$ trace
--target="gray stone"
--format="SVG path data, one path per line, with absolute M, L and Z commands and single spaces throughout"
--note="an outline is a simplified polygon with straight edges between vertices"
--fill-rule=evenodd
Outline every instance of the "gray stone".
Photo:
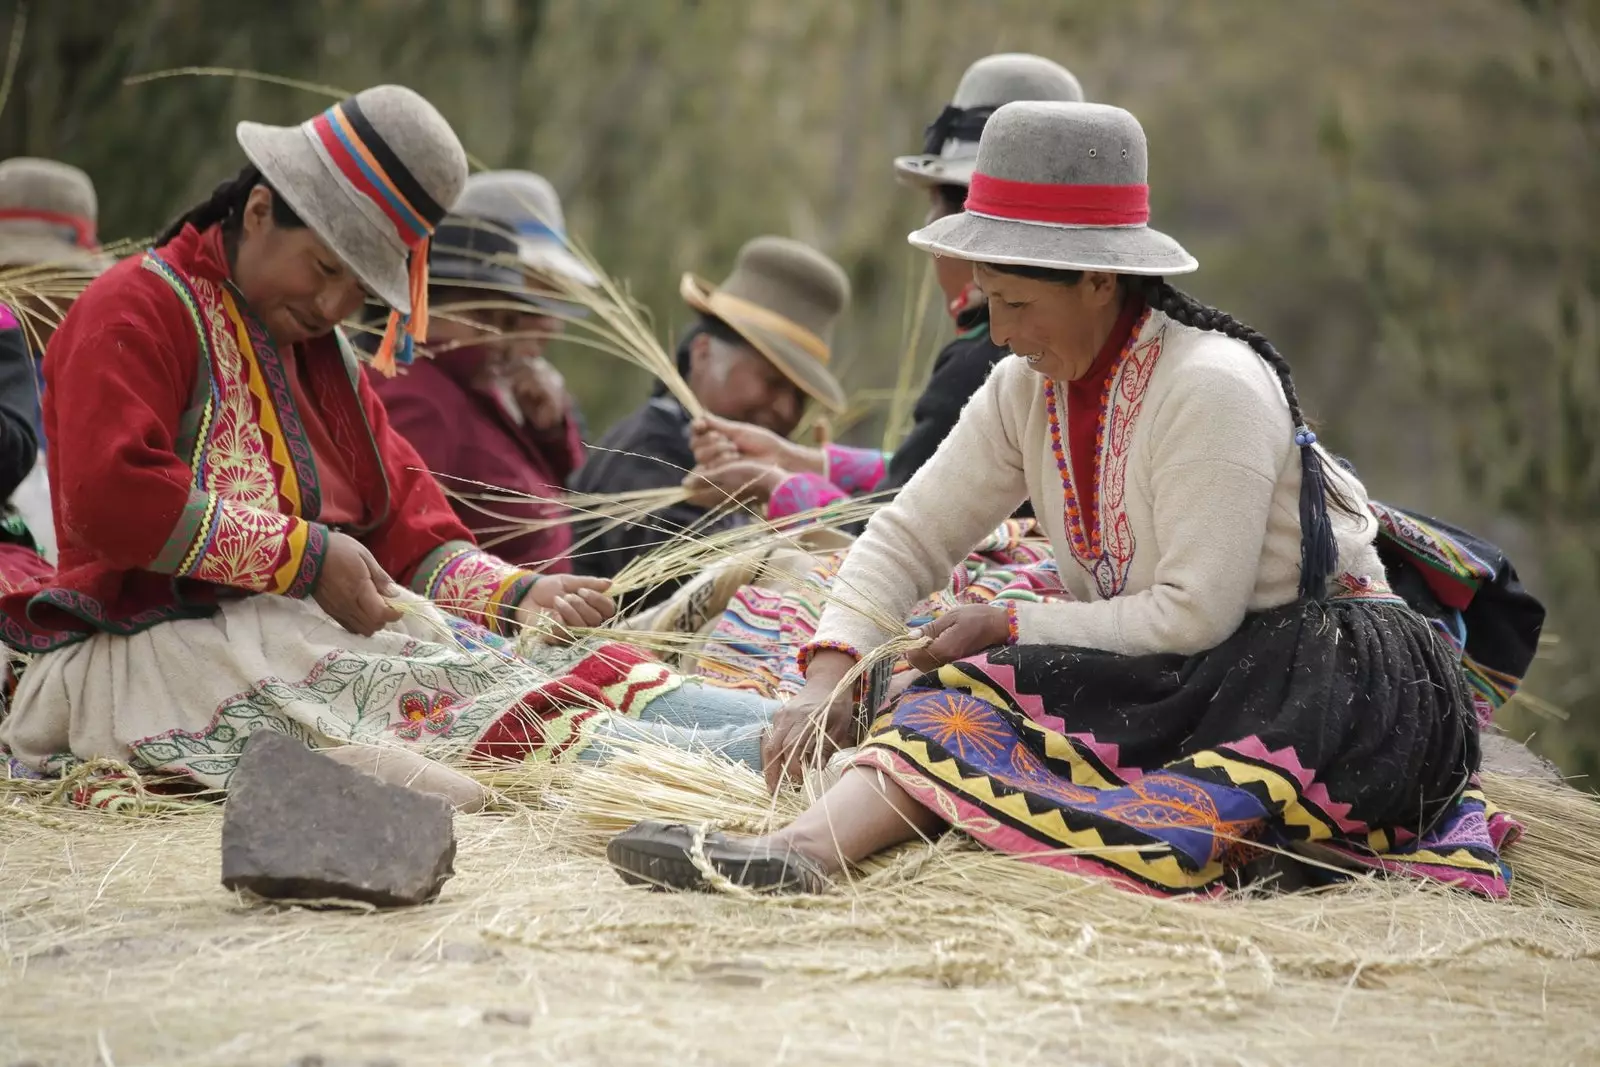
M 451 808 L 440 798 L 386 783 L 306 749 L 299 741 L 272 730 L 252 735 L 230 783 L 222 834 L 222 879 L 224 886 L 279 900 L 350 900 L 386 907 L 418 904 L 433 899 L 453 872 L 455 848 Z
M 1481 767 L 1483 771 L 1510 777 L 1533 778 L 1559 783 L 1564 782 L 1562 774 L 1554 764 L 1535 753 L 1525 744 L 1495 730 L 1484 731 L 1480 738 L 1481 752 Z

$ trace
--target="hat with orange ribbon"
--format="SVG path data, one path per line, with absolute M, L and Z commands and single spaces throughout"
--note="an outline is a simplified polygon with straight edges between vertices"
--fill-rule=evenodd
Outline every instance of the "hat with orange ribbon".
M 449 124 L 429 102 L 410 89 L 387 84 L 362 91 L 296 127 L 279 127 L 243 121 L 237 126 L 237 138 L 249 159 L 295 212 L 391 311 L 387 328 L 373 360 L 373 368 L 388 375 L 413 360 L 413 342 L 426 340 L 429 242 L 434 231 L 462 190 L 468 173 L 465 152 Z
M 845 393 L 830 369 L 832 331 L 851 298 L 848 277 L 833 260 L 800 241 L 770 236 L 752 239 L 739 252 L 733 270 L 720 286 L 713 286 L 690 272 L 682 276 L 679 293 L 690 307 L 729 326 L 803 391 L 836 413 L 846 409 Z

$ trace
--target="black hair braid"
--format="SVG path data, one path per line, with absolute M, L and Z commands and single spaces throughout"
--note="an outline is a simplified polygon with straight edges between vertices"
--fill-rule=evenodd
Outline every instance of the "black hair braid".
M 272 216 L 275 225 L 285 228 L 301 228 L 304 223 L 270 185 L 254 165 L 245 165 L 237 175 L 219 184 L 207 200 L 190 209 L 171 222 L 154 241 L 155 246 L 163 245 L 177 237 L 187 225 L 193 225 L 199 231 L 220 223 L 229 228 L 236 228 L 241 220 L 246 202 L 255 186 L 264 185 L 273 193 Z
M 1328 512 L 1329 503 L 1352 516 L 1361 516 L 1361 512 L 1324 473 L 1324 458 L 1316 446 L 1316 437 L 1302 411 L 1288 362 L 1262 333 L 1221 310 L 1206 305 L 1161 279 L 1153 279 L 1146 292 L 1147 303 L 1178 323 L 1209 332 L 1216 332 L 1246 344 L 1275 372 L 1285 396 L 1293 425 L 1294 439 L 1301 452 L 1302 478 L 1300 509 L 1302 548 L 1300 595 L 1322 600 L 1337 564 L 1337 546 Z

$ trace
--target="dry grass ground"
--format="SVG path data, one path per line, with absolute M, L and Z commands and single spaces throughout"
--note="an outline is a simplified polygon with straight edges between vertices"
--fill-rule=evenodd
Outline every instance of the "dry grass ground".
M 614 770 L 506 782 L 508 811 L 458 818 L 459 873 L 432 907 L 382 914 L 280 908 L 242 900 L 219 888 L 218 810 L 151 818 L 43 808 L 38 797 L 12 794 L 0 820 L 0 1063 L 153 1065 L 672 1064 L 1135 1064 L 1592 1063 L 1600 1059 L 1600 910 L 1553 902 L 1528 877 L 1511 902 L 1487 903 L 1459 893 L 1374 881 L 1319 894 L 1206 903 L 1153 901 L 958 848 L 908 854 L 830 898 L 754 903 L 721 897 L 679 897 L 625 890 L 596 855 L 604 826 L 624 817 L 629 786 L 637 808 L 691 814 L 704 807 L 707 779 L 687 782 L 676 801 L 660 776 L 624 759 Z M 760 818 L 751 782 L 732 781 L 735 817 Z M 1575 830 L 1597 819 L 1592 798 L 1562 803 Z M 536 793 L 566 806 L 516 804 Z

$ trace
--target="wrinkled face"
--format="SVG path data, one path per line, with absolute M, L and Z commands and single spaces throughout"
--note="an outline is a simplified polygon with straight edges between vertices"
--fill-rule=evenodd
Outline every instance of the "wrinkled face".
M 804 407 L 804 393 L 766 358 L 749 346 L 733 345 L 702 333 L 692 342 L 689 386 L 710 413 L 726 419 L 758 425 L 785 437 L 789 436 L 798 424 Z
M 272 222 L 272 192 L 262 185 L 252 191 L 244 211 L 232 268 L 235 283 L 277 344 L 286 346 L 328 334 L 340 322 L 355 315 L 368 296 L 361 282 L 309 227 L 283 228 Z
M 434 359 L 455 378 L 483 391 L 494 391 L 519 363 L 531 361 L 542 355 L 549 336 L 561 333 L 563 321 L 532 309 L 520 310 L 511 306 L 503 294 L 486 289 L 435 287 L 430 294 L 430 320 L 427 347 Z
M 972 275 L 988 300 L 992 342 L 1028 359 L 1036 372 L 1058 381 L 1073 381 L 1087 372 L 1112 329 L 1119 311 L 1117 275 L 1103 272 L 1086 272 L 1077 284 L 1069 285 L 1000 272 L 985 264 L 975 264 Z

